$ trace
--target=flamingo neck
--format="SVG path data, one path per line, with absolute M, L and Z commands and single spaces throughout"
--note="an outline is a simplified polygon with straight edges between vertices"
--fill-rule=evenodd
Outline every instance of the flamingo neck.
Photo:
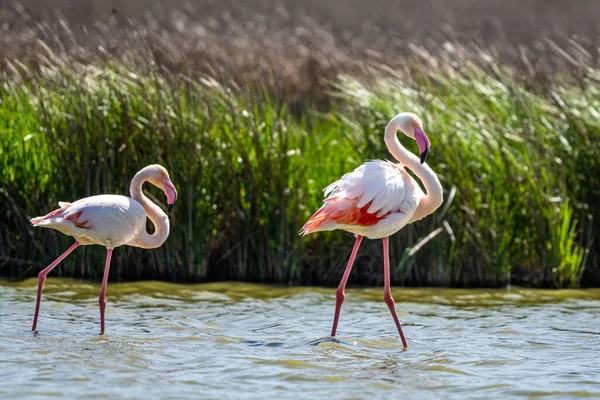
M 144 209 L 148 218 L 150 219 L 155 228 L 154 234 L 148 234 L 146 229 L 141 230 L 137 237 L 131 245 L 147 249 L 160 247 L 165 241 L 169 234 L 169 222 L 168 217 L 155 203 L 151 201 L 143 194 L 142 187 L 144 182 L 149 181 L 149 171 L 143 170 L 135 175 L 131 182 L 130 189 L 130 193 L 132 198 L 140 203 Z
M 411 222 L 419 220 L 432 213 L 443 203 L 443 190 L 440 182 L 435 172 L 426 163 L 421 164 L 419 158 L 410 152 L 402 145 L 398 139 L 397 134 L 399 127 L 398 123 L 393 118 L 386 127 L 384 139 L 390 153 L 402 164 L 414 172 L 424 185 L 426 192 L 426 196 L 420 201 L 417 209 L 411 218 Z

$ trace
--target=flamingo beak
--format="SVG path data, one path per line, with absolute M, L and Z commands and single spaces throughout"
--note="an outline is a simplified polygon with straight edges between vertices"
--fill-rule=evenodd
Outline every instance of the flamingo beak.
M 425 151 L 420 154 L 420 163 L 423 164 L 426 160 L 429 150 L 430 149 L 426 148 Z
M 419 126 L 414 129 L 415 134 L 414 136 L 419 148 L 420 158 L 420 162 L 422 165 L 425 161 L 429 152 L 430 147 L 430 143 L 427 136 L 424 131 Z
M 167 202 L 168 206 L 167 210 L 169 214 L 173 210 L 174 204 L 177 199 L 178 195 L 177 191 L 170 179 L 168 177 L 164 179 L 164 185 L 163 189 L 165 194 L 167 197 Z

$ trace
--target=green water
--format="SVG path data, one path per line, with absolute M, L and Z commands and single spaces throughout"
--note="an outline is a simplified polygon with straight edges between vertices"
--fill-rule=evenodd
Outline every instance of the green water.
M 397 307 L 410 347 L 403 353 L 391 316 L 383 301 L 382 289 L 348 289 L 341 317 L 337 343 L 328 339 L 335 302 L 334 289 L 290 288 L 242 284 L 177 285 L 153 282 L 108 285 L 107 334 L 99 337 L 98 285 L 50 277 L 46 284 L 37 335 L 30 331 L 33 314 L 36 280 L 17 283 L 0 282 L 0 399 L 76 398 L 141 399 L 161 398 L 178 399 L 203 398 L 223 399 L 256 398 L 390 399 L 395 398 L 567 398 L 600 396 L 600 290 L 573 291 L 485 290 L 394 289 Z

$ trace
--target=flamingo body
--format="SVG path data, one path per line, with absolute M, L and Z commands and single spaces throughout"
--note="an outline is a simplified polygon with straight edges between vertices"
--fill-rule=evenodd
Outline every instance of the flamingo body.
M 45 216 L 31 219 L 33 226 L 55 229 L 64 234 L 74 237 L 80 244 L 85 245 L 97 244 L 109 248 L 113 248 L 131 243 L 146 226 L 146 212 L 139 202 L 129 197 L 118 195 L 98 195 L 81 199 L 71 203 L 58 203 L 62 207 Z
M 336 335 L 340 312 L 345 295 L 344 291 L 355 259 L 363 237 L 383 240 L 384 278 L 384 299 L 392 315 L 404 348 L 407 349 L 407 342 L 395 309 L 395 304 L 391 292 L 389 253 L 389 237 L 408 224 L 421 219 L 435 211 L 443 202 L 443 191 L 438 178 L 425 162 L 430 148 L 430 142 L 422 127 L 422 120 L 413 113 L 400 113 L 390 120 L 386 127 L 384 139 L 389 151 L 399 163 L 379 160 L 368 161 L 325 188 L 324 204 L 309 219 L 303 227 L 300 233 L 305 235 L 315 232 L 339 229 L 354 233 L 357 237 L 347 265 L 336 293 L 336 305 L 331 336 Z M 396 135 L 398 130 L 417 142 L 420 157 L 417 157 L 401 145 Z M 422 182 L 428 194 L 425 194 L 419 185 L 408 173 L 406 168 L 410 169 Z
M 307 221 L 302 230 L 303 235 L 320 231 L 340 229 L 373 239 L 378 239 L 392 235 L 404 227 L 410 220 L 422 199 L 425 195 L 417 183 L 408 173 L 402 164 L 398 164 L 388 161 L 374 160 L 365 163 L 328 186 L 324 190 L 326 198 L 322 207 Z
M 30 219 L 33 226 L 54 229 L 75 238 L 75 243 L 52 263 L 38 274 L 38 290 L 32 330 L 36 330 L 41 301 L 42 290 L 47 275 L 65 258 L 80 245 L 101 245 L 107 247 L 107 254 L 99 300 L 101 326 L 100 333 L 103 334 L 105 330 L 106 291 L 113 248 L 123 245 L 129 245 L 148 249 L 160 247 L 167 238 L 170 230 L 168 217 L 159 207 L 148 199 L 142 192 L 143 183 L 148 182 L 162 189 L 167 197 L 168 211 L 172 209 L 178 194 L 165 168 L 156 164 L 145 167 L 133 177 L 130 187 L 131 197 L 105 194 L 83 198 L 72 203 L 59 202 L 59 208 L 43 216 Z M 147 217 L 151 220 L 155 228 L 154 234 L 148 234 L 145 229 Z

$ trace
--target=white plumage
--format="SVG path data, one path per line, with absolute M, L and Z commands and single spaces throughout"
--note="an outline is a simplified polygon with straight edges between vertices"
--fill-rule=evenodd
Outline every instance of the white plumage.
M 425 196 L 418 184 L 408 173 L 402 164 L 397 164 L 389 161 L 373 160 L 362 164 L 353 171 L 344 175 L 338 180 L 332 183 L 324 189 L 325 197 L 324 204 L 307 223 L 303 230 L 305 234 L 319 231 L 341 229 L 370 238 L 380 238 L 392 235 L 408 223 L 418 206 L 421 199 Z
M 102 245 L 108 248 L 112 248 L 131 243 L 146 226 L 146 212 L 139 202 L 129 197 L 118 195 L 98 195 L 81 199 L 71 203 L 59 202 L 60 212 L 56 212 L 48 218 L 44 217 L 33 218 L 31 221 L 35 226 L 55 229 L 65 234 L 73 237 L 81 244 L 87 245 L 94 244 Z

